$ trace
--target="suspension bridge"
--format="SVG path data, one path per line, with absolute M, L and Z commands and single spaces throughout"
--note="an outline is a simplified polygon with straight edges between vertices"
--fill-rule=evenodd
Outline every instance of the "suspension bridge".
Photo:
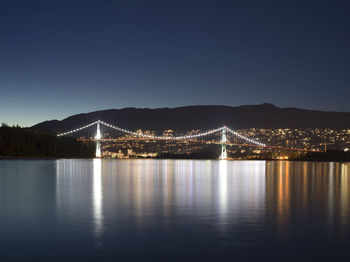
M 221 150 L 220 159 L 227 159 L 227 146 L 237 146 L 252 147 L 265 148 L 278 149 L 302 151 L 315 151 L 313 150 L 281 147 L 277 146 L 271 146 L 250 138 L 239 133 L 226 126 L 223 126 L 219 128 L 210 130 L 203 132 L 189 135 L 177 136 L 156 136 L 128 130 L 105 122 L 100 120 L 98 120 L 89 124 L 69 131 L 57 134 L 57 136 L 65 136 L 70 135 L 91 127 L 96 126 L 96 134 L 94 138 L 96 142 L 96 158 L 101 158 L 102 154 L 101 149 L 101 143 L 104 141 L 146 141 L 150 140 L 169 141 L 179 141 L 197 143 L 214 144 L 221 145 Z M 103 138 L 101 131 L 101 125 L 118 131 L 127 135 L 129 137 L 115 138 Z M 214 134 L 220 134 L 220 140 L 204 140 L 202 139 Z M 233 137 L 234 142 L 229 141 L 233 139 L 228 139 L 228 135 Z

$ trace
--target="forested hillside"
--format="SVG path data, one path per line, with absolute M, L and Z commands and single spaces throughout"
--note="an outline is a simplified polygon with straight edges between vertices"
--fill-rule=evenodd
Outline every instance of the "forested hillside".
M 95 148 L 93 143 L 87 145 L 82 143 L 71 137 L 58 137 L 53 133 L 45 131 L 28 128 L 22 128 L 18 126 L 10 127 L 4 124 L 0 128 L 0 157 L 84 157 L 94 157 Z

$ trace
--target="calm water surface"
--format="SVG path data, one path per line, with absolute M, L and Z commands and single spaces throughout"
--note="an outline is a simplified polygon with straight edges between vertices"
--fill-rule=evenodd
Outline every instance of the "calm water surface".
M 0 160 L 0 261 L 177 261 L 252 261 L 268 259 L 274 261 L 350 261 L 350 163 L 276 162 L 254 161 L 203 161 L 181 160 L 96 160 Z

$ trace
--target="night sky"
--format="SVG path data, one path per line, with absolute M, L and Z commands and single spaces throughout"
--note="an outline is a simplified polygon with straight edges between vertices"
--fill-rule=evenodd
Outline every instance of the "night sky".
M 259 104 L 267 102 L 283 107 L 297 107 L 323 110 L 350 111 L 350 1 L 291 1 L 177 0 L 72 1 L 31 1 L 1 0 L 0 8 L 0 122 L 28 126 L 48 119 L 61 119 L 73 114 L 113 108 L 134 107 L 173 107 L 186 105 L 211 104 L 226 105 Z

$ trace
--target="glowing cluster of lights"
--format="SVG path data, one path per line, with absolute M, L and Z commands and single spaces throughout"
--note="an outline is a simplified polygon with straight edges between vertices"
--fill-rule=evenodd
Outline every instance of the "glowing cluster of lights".
M 227 127 L 225 127 L 227 131 L 228 130 L 231 133 L 240 138 L 246 141 L 256 145 L 265 147 L 266 145 L 264 144 L 251 139 L 238 133 Z
M 58 134 L 56 135 L 58 136 L 62 136 L 72 134 L 82 130 L 89 127 L 94 125 L 98 123 L 100 121 L 96 121 L 92 123 L 82 127 L 66 132 Z
M 72 134 L 94 125 L 100 123 L 108 127 L 131 135 L 140 137 L 153 139 L 172 140 L 178 140 L 191 139 L 203 137 L 212 134 L 225 130 L 228 131 L 234 135 L 250 143 L 260 146 L 266 146 L 265 144 L 258 142 L 240 134 L 225 126 L 216 129 L 210 130 L 205 132 L 192 135 L 178 136 L 173 137 L 159 136 L 155 136 L 143 134 L 138 133 L 109 124 L 100 120 L 99 120 L 92 123 L 82 127 L 66 132 L 58 134 L 57 136 L 62 136 Z
M 156 136 L 149 135 L 137 133 L 106 123 L 102 121 L 97 121 L 104 125 L 108 127 L 112 128 L 125 133 L 136 136 L 141 137 L 153 139 L 173 140 L 181 140 L 186 139 L 197 138 L 205 136 L 221 131 L 221 130 L 225 128 L 223 127 L 217 129 L 211 130 L 201 133 L 193 135 L 179 136 L 174 137 Z

